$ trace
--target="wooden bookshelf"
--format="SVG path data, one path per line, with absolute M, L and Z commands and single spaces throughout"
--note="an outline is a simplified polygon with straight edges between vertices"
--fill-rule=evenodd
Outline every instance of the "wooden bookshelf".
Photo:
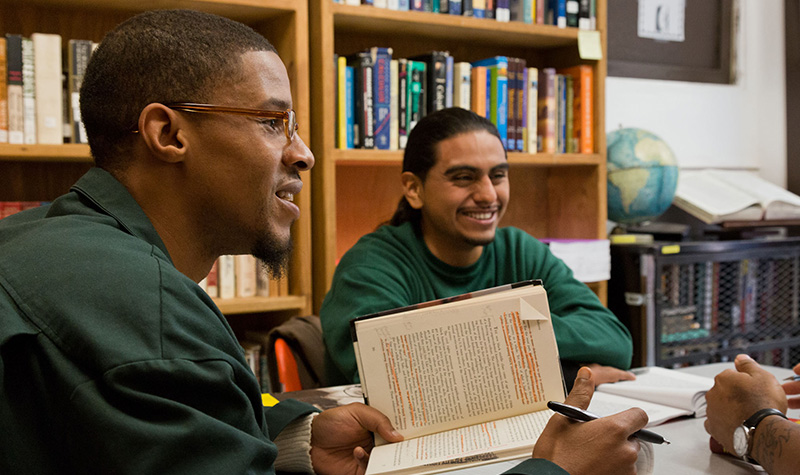
M 318 161 L 313 171 L 314 309 L 318 310 L 329 287 L 337 261 L 359 238 L 390 218 L 401 196 L 400 179 L 402 152 L 375 150 L 340 150 L 335 148 L 335 77 L 334 54 L 347 55 L 376 46 L 391 46 L 396 58 L 408 57 L 436 50 L 447 50 L 458 61 L 472 61 L 497 55 L 525 58 L 528 66 L 561 68 L 581 64 L 590 64 L 594 74 L 594 154 L 547 154 L 509 153 L 511 189 L 510 205 L 501 225 L 514 225 L 537 237 L 574 238 L 605 238 L 607 213 L 604 102 L 606 60 L 587 61 L 580 58 L 578 52 L 578 29 L 545 25 L 530 25 L 519 22 L 499 23 L 493 20 L 420 12 L 401 12 L 367 6 L 347 6 L 328 0 L 310 0 L 310 40 L 312 123 L 312 148 Z M 597 21 L 604 57 L 606 49 L 606 0 L 598 0 Z M 599 282 L 589 285 L 605 303 L 607 283 Z
M 235 19 L 251 26 L 271 41 L 286 65 L 292 88 L 294 107 L 297 112 L 300 133 L 307 141 L 310 128 L 308 43 L 308 5 L 302 1 L 267 0 L 160 0 L 145 2 L 137 0 L 4 0 L 0 5 L 0 34 L 17 33 L 28 36 L 35 32 L 60 34 L 65 45 L 69 39 L 88 39 L 99 42 L 107 32 L 119 23 L 144 10 L 154 8 L 185 8 L 206 11 Z M 53 145 L 18 145 L 0 144 L 0 201 L 49 201 L 68 191 L 70 186 L 93 165 L 88 146 L 77 144 Z M 303 175 L 306 185 L 295 199 L 301 209 L 301 217 L 293 228 L 295 251 L 289 273 L 289 295 L 277 297 L 215 300 L 226 315 L 249 313 L 280 312 L 283 319 L 286 313 L 305 314 L 311 312 L 311 193 L 308 174 Z

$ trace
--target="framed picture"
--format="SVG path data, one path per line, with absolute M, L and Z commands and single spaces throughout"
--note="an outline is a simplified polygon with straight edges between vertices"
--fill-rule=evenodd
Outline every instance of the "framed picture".
M 735 6 L 733 0 L 614 0 L 608 2 L 608 76 L 730 84 L 734 81 L 733 65 Z

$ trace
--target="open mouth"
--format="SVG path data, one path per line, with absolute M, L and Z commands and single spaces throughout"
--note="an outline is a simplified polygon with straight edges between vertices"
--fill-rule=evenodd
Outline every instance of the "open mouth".
M 291 202 L 293 202 L 294 194 L 290 192 L 286 191 L 277 191 L 276 196 L 283 200 Z
M 490 211 L 464 211 L 463 214 L 468 217 L 472 219 L 484 221 L 492 219 L 495 215 L 496 211 L 492 210 Z

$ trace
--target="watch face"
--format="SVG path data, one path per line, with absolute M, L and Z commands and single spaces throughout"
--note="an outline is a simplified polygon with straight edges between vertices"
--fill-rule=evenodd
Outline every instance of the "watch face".
M 735 430 L 733 434 L 733 448 L 736 456 L 743 457 L 747 455 L 748 447 L 748 437 L 746 428 L 743 426 L 738 426 Z

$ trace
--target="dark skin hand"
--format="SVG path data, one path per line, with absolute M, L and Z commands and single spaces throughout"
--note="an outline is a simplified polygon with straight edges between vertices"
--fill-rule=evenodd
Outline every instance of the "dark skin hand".
M 534 448 L 533 457 L 547 459 L 557 464 L 572 475 L 634 475 L 636 471 L 635 464 L 638 458 L 639 442 L 631 435 L 646 425 L 649 419 L 643 409 L 633 408 L 626 411 L 589 422 L 576 422 L 558 414 L 554 415 L 548 423 Z M 593 395 L 595 384 L 592 371 L 587 367 L 582 367 L 579 371 L 572 390 L 564 403 L 583 409 L 587 408 Z M 580 447 L 580 456 L 576 456 L 576 447 Z
M 360 403 L 354 403 L 324 411 L 316 416 L 312 424 L 311 443 L 311 460 L 315 473 L 322 475 L 335 473 L 361 475 L 365 473 L 370 451 L 373 447 L 373 431 L 389 442 L 399 442 L 404 438 L 395 431 L 389 419 L 377 410 Z

